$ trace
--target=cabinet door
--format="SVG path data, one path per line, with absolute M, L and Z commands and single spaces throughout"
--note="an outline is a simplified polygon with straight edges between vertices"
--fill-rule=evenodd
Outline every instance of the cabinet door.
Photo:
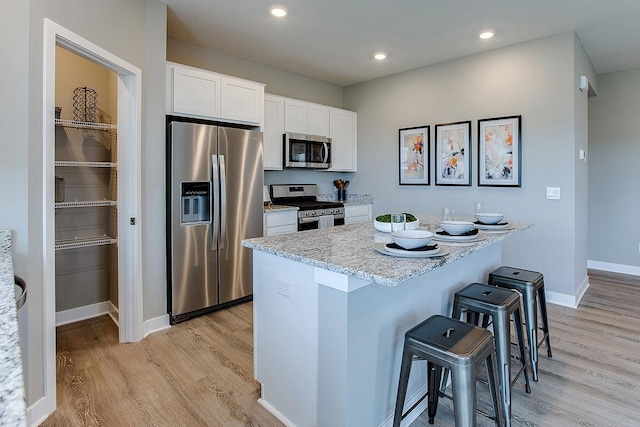
M 355 172 L 357 168 L 357 115 L 355 112 L 334 108 L 330 108 L 330 136 L 332 139 L 332 167 L 327 171 L 346 171 Z
M 307 107 L 307 133 L 311 135 L 329 136 L 330 130 L 330 122 L 329 107 L 322 105 L 309 103 Z
M 307 134 L 307 117 L 308 103 L 301 101 L 285 99 L 285 132 Z
M 371 221 L 371 207 L 370 203 L 365 205 L 349 205 L 345 206 L 345 224 L 351 224 L 367 222 Z
M 283 139 L 284 117 L 284 99 L 267 95 L 265 95 L 264 108 L 263 149 L 264 147 L 264 170 L 282 170 L 283 162 Z
M 173 103 L 172 107 L 173 113 L 199 116 L 209 118 L 220 118 L 220 93 L 221 79 L 219 75 L 178 67 L 173 67 L 173 86 L 172 99 Z
M 272 236 L 282 234 L 288 234 L 297 232 L 297 211 L 286 211 L 282 212 L 269 212 L 264 214 L 264 236 Z
M 264 86 L 241 80 L 224 77 L 221 77 L 221 118 L 230 120 L 250 123 L 260 125 L 262 121 L 262 110 L 264 91 Z

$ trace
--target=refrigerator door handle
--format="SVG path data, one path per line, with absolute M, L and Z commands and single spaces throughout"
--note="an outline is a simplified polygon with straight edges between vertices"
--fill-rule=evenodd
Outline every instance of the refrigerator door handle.
M 218 155 L 211 155 L 211 167 L 213 191 L 213 196 L 210 211 L 212 214 L 212 221 L 210 237 L 211 244 L 210 245 L 212 251 L 216 251 L 218 246 L 217 244 L 219 231 L 218 228 L 220 222 L 218 217 L 220 202 L 220 187 L 218 182 L 219 178 Z
M 225 249 L 226 235 L 227 198 L 226 178 L 225 155 L 219 155 L 220 169 L 220 199 L 219 210 L 221 218 L 220 224 L 220 233 L 221 237 L 219 246 L 221 250 Z

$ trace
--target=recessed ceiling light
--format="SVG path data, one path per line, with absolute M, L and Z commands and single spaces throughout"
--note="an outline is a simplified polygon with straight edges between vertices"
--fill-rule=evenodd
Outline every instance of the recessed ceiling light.
M 486 31 L 484 32 L 483 32 L 478 36 L 482 39 L 489 39 L 493 37 L 494 35 L 494 33 L 490 31 Z
M 287 11 L 282 7 L 278 6 L 273 6 L 270 11 L 273 16 L 278 17 L 283 17 L 287 15 Z
M 379 52 L 374 54 L 374 58 L 378 60 L 382 60 L 386 58 L 387 57 L 386 53 L 382 52 Z

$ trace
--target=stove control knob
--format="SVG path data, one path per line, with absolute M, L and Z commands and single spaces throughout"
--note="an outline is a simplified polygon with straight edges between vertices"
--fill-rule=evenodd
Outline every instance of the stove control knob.
M 311 211 L 310 215 L 313 216 L 315 216 L 316 211 L 315 213 L 315 211 Z

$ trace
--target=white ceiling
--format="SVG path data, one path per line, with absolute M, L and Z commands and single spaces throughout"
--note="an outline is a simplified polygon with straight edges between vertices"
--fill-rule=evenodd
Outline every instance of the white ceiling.
M 161 0 L 168 4 L 168 37 L 204 47 L 341 86 L 357 83 L 525 41 L 574 30 L 581 41 L 597 73 L 640 67 L 640 0 L 272 0 Z M 268 11 L 275 3 L 288 9 L 288 14 L 283 20 L 272 17 Z M 485 29 L 492 29 L 496 35 L 488 41 L 478 39 L 478 34 Z M 373 59 L 372 54 L 378 51 L 387 51 L 388 57 L 383 63 Z

